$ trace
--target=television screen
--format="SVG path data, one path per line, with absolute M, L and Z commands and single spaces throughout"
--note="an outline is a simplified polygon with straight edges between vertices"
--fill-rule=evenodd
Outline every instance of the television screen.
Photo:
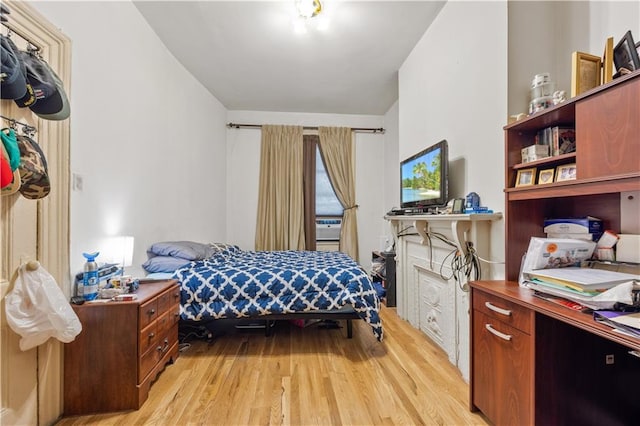
M 442 140 L 401 162 L 401 208 L 416 207 L 436 207 L 445 206 L 448 201 L 448 145 L 446 140 Z

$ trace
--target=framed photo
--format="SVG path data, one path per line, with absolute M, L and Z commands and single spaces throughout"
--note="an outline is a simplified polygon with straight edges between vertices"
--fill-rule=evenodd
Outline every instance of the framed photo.
M 628 30 L 625 35 L 618 43 L 614 49 L 614 62 L 617 70 L 620 71 L 622 67 L 630 71 L 640 69 L 640 58 L 630 30 Z
M 610 82 L 613 78 L 613 44 L 614 38 L 610 37 L 606 39 L 605 48 L 602 61 L 602 84 Z
M 559 182 L 563 181 L 574 180 L 576 179 L 576 163 L 571 163 L 573 164 L 568 164 L 557 166 L 556 171 L 555 178 L 555 182 Z
M 600 85 L 601 79 L 601 69 L 602 59 L 601 57 L 581 52 L 573 52 L 572 57 L 572 68 L 571 91 L 571 96 L 573 97 Z
M 553 183 L 555 174 L 555 169 L 551 168 L 552 169 L 545 169 L 540 171 L 538 175 L 538 179 L 537 184 L 539 185 Z
M 518 170 L 516 180 L 515 186 L 517 187 L 533 185 L 535 184 L 536 168 L 529 168 L 527 169 L 522 169 Z

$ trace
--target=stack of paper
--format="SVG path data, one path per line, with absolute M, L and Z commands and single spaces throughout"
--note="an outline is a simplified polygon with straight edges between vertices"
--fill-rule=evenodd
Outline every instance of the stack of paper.
M 523 277 L 525 286 L 540 292 L 563 297 L 581 304 L 592 309 L 611 309 L 618 303 L 630 305 L 634 304 L 633 292 L 640 280 L 640 276 L 631 274 L 599 269 L 572 267 L 565 268 L 532 270 L 527 273 L 523 273 Z
M 639 279 L 640 277 L 635 275 L 599 269 L 572 267 L 565 268 L 534 270 L 528 274 L 530 279 L 540 285 L 589 296 L 594 296 L 622 283 Z
M 626 312 L 601 310 L 594 312 L 594 320 L 605 323 L 615 328 L 626 332 L 636 337 L 640 337 L 640 312 Z

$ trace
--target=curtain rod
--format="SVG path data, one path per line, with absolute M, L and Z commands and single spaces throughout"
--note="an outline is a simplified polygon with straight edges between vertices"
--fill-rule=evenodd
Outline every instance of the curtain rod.
M 247 124 L 231 123 L 227 123 L 227 128 L 233 128 L 238 129 L 243 128 L 260 129 L 263 125 L 253 124 Z M 357 132 L 380 133 L 385 133 L 385 128 L 351 128 L 352 131 Z M 303 126 L 303 130 L 318 130 L 318 126 Z

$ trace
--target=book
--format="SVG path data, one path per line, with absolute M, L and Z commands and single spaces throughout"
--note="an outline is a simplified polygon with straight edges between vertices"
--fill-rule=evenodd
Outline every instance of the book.
M 593 316 L 595 321 L 605 323 L 615 328 L 628 332 L 636 337 L 640 338 L 640 312 L 626 312 L 620 311 L 601 310 L 597 311 L 594 311 Z
M 555 156 L 575 151 L 575 129 L 572 127 L 566 127 L 556 126 L 551 128 L 551 155 Z

